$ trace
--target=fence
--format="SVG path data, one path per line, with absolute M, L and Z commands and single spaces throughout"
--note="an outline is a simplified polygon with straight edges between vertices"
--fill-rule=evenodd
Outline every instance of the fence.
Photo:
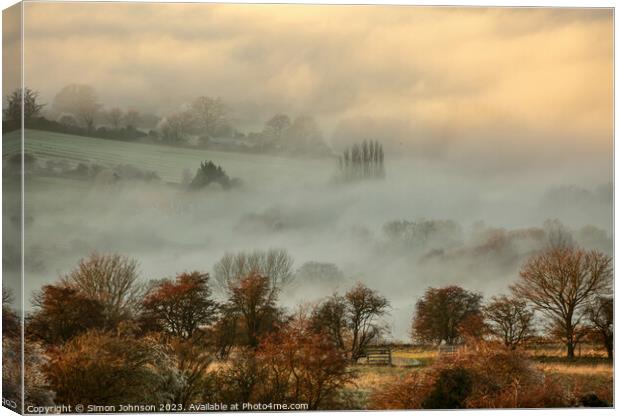
M 374 365 L 392 365 L 392 359 L 391 348 L 388 346 L 377 346 L 375 347 L 366 347 L 365 353 L 367 364 Z
M 460 346 L 454 345 L 440 345 L 438 348 L 438 353 L 439 357 L 451 357 L 456 355 L 460 352 L 461 348 Z

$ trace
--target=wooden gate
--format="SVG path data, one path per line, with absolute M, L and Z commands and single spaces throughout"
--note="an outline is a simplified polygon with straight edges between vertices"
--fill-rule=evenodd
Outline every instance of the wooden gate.
M 392 361 L 391 348 L 388 346 L 374 346 L 372 347 L 367 347 L 365 351 L 366 358 L 367 360 L 367 364 L 374 365 L 392 365 Z

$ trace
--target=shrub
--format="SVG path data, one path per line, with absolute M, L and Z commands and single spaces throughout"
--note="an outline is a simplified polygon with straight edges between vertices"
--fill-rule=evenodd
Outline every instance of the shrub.
M 422 407 L 426 409 L 458 409 L 466 407 L 465 402 L 471 393 L 474 376 L 473 371 L 467 369 L 462 367 L 455 367 L 451 368 L 444 368 L 439 371 L 433 384 L 433 388 L 422 403 Z
M 430 374 L 426 372 L 414 370 L 396 381 L 380 387 L 373 391 L 370 397 L 369 409 L 376 409 L 395 410 L 412 409 L 418 409 L 422 408 L 422 401 L 429 395 L 433 380 Z
M 213 183 L 218 183 L 223 189 L 229 189 L 240 184 L 238 179 L 231 179 L 222 168 L 221 166 L 216 165 L 211 161 L 206 162 L 202 162 L 193 179 L 189 185 L 189 189 L 196 190 L 206 187 Z
M 565 407 L 571 404 L 571 396 L 555 376 L 542 373 L 519 351 L 482 345 L 476 350 L 471 350 L 454 358 L 436 362 L 431 368 L 414 372 L 391 384 L 381 387 L 371 395 L 370 403 L 372 408 L 383 409 L 417 409 L 421 408 L 434 409 L 463 408 L 526 408 Z
M 219 370 L 214 384 L 217 390 L 212 400 L 228 403 L 240 402 L 255 403 L 307 403 L 310 410 L 335 407 L 344 386 L 353 379 L 353 374 L 347 367 L 349 362 L 345 355 L 334 345 L 328 336 L 309 331 L 306 323 L 297 320 L 282 327 L 277 331 L 262 337 L 258 349 L 244 348 L 233 352 L 229 365 Z
M 180 381 L 172 360 L 156 343 L 148 339 L 137 339 L 130 336 L 119 336 L 97 331 L 90 331 L 69 341 L 62 347 L 50 352 L 50 361 L 42 368 L 51 388 L 56 394 L 56 402 L 65 404 L 104 405 L 165 403 L 171 401 Z

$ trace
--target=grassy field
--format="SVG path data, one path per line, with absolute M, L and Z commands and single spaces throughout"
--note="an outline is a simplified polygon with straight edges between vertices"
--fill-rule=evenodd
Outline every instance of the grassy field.
M 529 348 L 526 352 L 531 356 L 535 366 L 546 374 L 558 376 L 560 381 L 571 395 L 578 398 L 587 393 L 593 392 L 603 400 L 613 403 L 613 363 L 605 358 L 603 349 L 590 346 L 583 348 L 581 357 L 576 357 L 573 361 L 569 361 L 563 356 L 564 352 L 561 346 L 550 346 L 546 347 Z M 353 367 L 358 376 L 350 388 L 359 392 L 358 399 L 359 405 L 363 406 L 371 392 L 379 386 L 385 385 L 397 380 L 410 372 L 420 371 L 431 364 L 436 360 L 440 359 L 436 349 L 417 347 L 402 347 L 393 349 L 392 355 L 394 364 L 390 366 L 373 366 L 361 364 Z M 546 353 L 541 356 L 541 350 Z
M 73 163 L 94 163 L 106 166 L 114 166 L 120 164 L 130 164 L 145 170 L 155 171 L 166 182 L 180 182 L 184 168 L 194 173 L 201 161 L 210 160 L 223 166 L 229 175 L 264 180 L 284 175 L 302 176 L 312 169 L 316 171 L 317 166 L 328 167 L 334 165 L 328 160 L 304 160 L 275 156 L 216 151 L 175 147 L 153 144 L 135 143 L 33 130 L 25 130 L 25 150 L 44 162 L 50 159 L 63 159 Z M 19 151 L 19 130 L 3 135 L 3 156 Z

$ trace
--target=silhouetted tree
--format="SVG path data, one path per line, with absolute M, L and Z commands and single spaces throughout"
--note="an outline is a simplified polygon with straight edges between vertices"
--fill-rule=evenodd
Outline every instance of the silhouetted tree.
M 385 178 L 384 159 L 383 146 L 376 141 L 369 141 L 365 140 L 360 144 L 355 144 L 344 150 L 343 154 L 339 159 L 339 167 L 341 171 L 342 178 L 346 181 Z
M 234 183 L 222 168 L 221 166 L 215 165 L 211 160 L 206 162 L 202 162 L 193 179 L 190 183 L 189 188 L 193 190 L 201 189 L 213 183 L 220 184 L 225 189 L 229 189 Z
M 41 110 L 45 105 L 38 102 L 38 92 L 26 87 L 23 94 L 23 111 L 24 121 L 26 122 L 35 117 L 39 116 Z M 15 122 L 20 122 L 22 114 L 22 88 L 14 90 L 6 99 L 7 105 L 3 111 L 5 119 Z

